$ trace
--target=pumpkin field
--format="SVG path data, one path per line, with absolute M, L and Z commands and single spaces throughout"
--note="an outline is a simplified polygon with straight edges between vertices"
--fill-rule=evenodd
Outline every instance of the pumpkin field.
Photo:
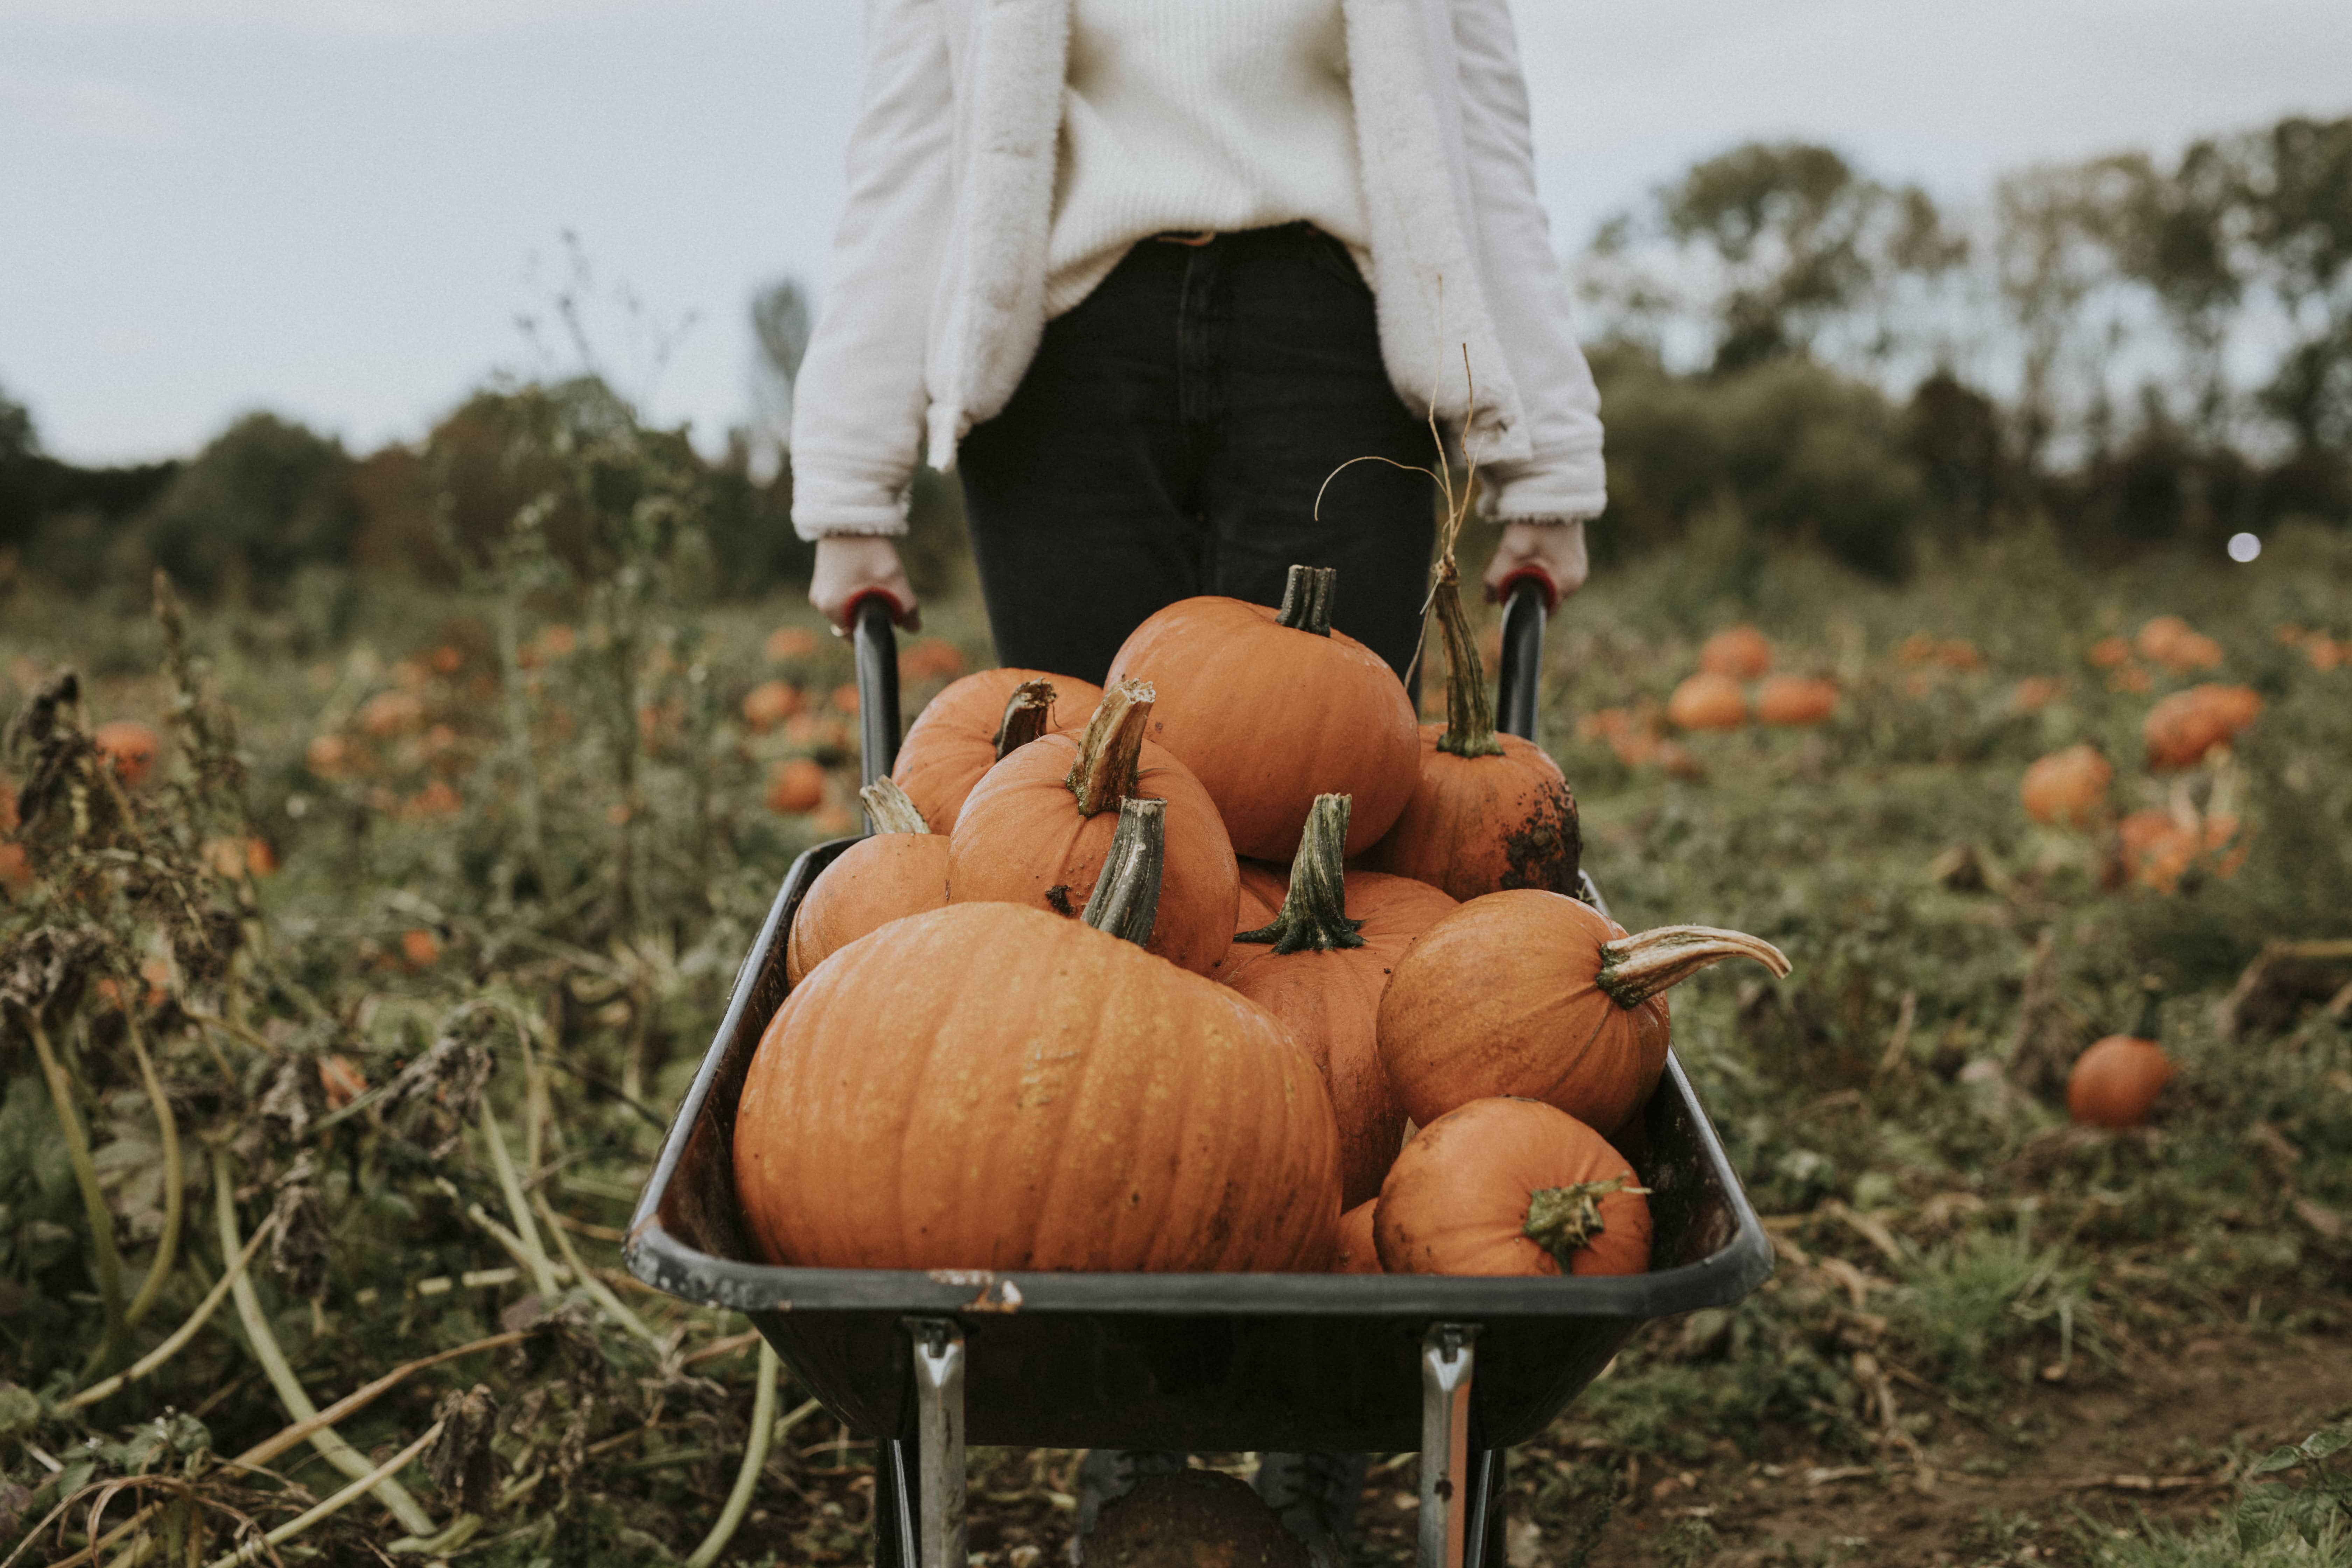
M 159 576 L 152 603 L 13 596 L 0 633 L 0 1564 L 282 1563 L 844 1563 L 867 1560 L 875 1460 L 732 1316 L 653 1293 L 620 1267 L 630 1210 L 786 867 L 808 846 L 860 828 L 851 651 L 793 596 L 724 603 L 657 494 L 617 511 L 596 571 L 577 571 L 524 526 L 443 586 L 389 577 L 309 580 L 268 610 L 204 610 Z M 1651 1323 L 1508 1473 L 1511 1564 L 2351 1565 L 2352 1237 L 2352 535 L 2280 529 L 2251 564 L 2163 552 L 2099 569 L 2031 531 L 1953 548 L 1893 587 L 1814 555 L 1706 532 L 1604 571 L 1549 626 L 1538 734 L 1575 790 L 1586 868 L 1627 930 L 1688 921 L 1755 934 L 1793 967 L 1723 964 L 1673 994 L 1673 1042 L 1771 1236 L 1778 1271 L 1743 1304 Z M 1065 1561 L 1078 1453 L 981 1448 L 971 1453 L 971 1563 L 1023 1568 Z M 905 713 L 991 658 L 975 595 L 950 585 L 898 644 Z M 1412 1561 L 1413 1456 L 1373 1457 L 1354 1561 Z M 1442 718 L 1444 659 L 1432 634 L 1423 714 Z M 1496 613 L 1469 606 L 1492 673 Z M 1247 1476 L 1254 1456 L 1210 1453 L 1195 1463 Z

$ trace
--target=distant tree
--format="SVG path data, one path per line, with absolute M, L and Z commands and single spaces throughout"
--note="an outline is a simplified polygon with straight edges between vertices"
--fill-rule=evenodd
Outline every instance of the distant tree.
M 789 449 L 793 389 L 814 326 L 814 314 L 808 293 L 797 280 L 782 278 L 756 291 L 749 311 L 755 344 L 751 388 L 758 443 L 771 458 Z
M 0 549 L 14 548 L 30 533 L 41 510 L 39 475 L 36 460 L 39 455 L 39 444 L 30 412 L 0 389 Z
M 181 470 L 137 527 L 149 555 L 187 590 L 199 595 L 273 595 L 303 563 L 347 562 L 361 517 L 348 487 L 352 464 L 340 442 L 274 415 L 257 412 L 239 418 Z
M 2292 339 L 2259 395 L 2261 405 L 2290 430 L 2299 460 L 2333 468 L 2340 496 L 2347 457 L 2352 454 L 2352 115 L 2327 122 L 2295 117 L 2239 140 L 2236 149 L 2247 247 L 2253 253 L 2252 268 L 2279 303 Z

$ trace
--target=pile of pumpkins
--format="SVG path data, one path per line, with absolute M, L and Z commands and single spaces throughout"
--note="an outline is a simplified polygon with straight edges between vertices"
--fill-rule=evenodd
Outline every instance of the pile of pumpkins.
M 1335 572 L 1295 566 L 1279 610 L 1218 596 L 1182 600 L 1144 621 L 1118 651 L 1104 688 L 1028 669 L 985 670 L 943 689 L 909 730 L 893 773 L 866 792 L 877 831 L 843 852 L 809 888 L 787 941 L 787 993 L 750 1063 L 735 1121 L 733 1166 L 747 1237 L 768 1262 L 809 1267 L 1019 1270 L 1255 1270 L 1522 1274 L 1642 1272 L 1648 1266 L 1649 1215 L 1625 1143 L 1664 1068 L 1669 1036 L 1665 988 L 1720 959 L 1745 954 L 1784 975 L 1787 961 L 1759 938 L 1686 925 L 1630 935 L 1576 898 L 1580 841 L 1574 800 L 1557 765 L 1534 744 L 1498 731 L 1450 569 L 1433 596 L 1450 665 L 1445 722 L 1421 726 L 1403 686 L 1379 656 L 1330 625 Z

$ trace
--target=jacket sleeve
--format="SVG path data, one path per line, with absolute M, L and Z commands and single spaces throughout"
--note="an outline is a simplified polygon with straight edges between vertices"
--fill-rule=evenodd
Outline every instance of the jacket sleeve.
M 907 530 L 906 494 L 920 446 L 927 405 L 926 359 L 929 317 L 952 200 L 953 93 L 947 43 L 935 0 L 866 0 L 861 108 L 848 149 L 848 195 L 836 233 L 828 287 L 795 387 L 791 447 L 794 531 L 808 540 L 833 534 L 898 534 Z
M 1526 461 L 1491 465 L 1482 510 L 1499 521 L 1585 518 L 1599 515 L 1606 502 L 1598 391 L 1575 334 L 1570 291 L 1536 194 L 1528 104 L 1507 0 L 1452 0 L 1454 32 L 1460 68 L 1464 141 L 1472 205 L 1489 304 L 1524 406 L 1533 456 Z

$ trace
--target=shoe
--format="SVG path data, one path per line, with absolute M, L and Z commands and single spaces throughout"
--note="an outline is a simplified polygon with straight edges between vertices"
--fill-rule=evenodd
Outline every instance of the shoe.
M 1348 1561 L 1353 1521 L 1369 1467 L 1368 1454 L 1264 1453 L 1253 1485 L 1260 1498 L 1280 1516 L 1286 1527 L 1307 1544 L 1317 1568 L 1337 1568 Z
M 1188 1468 L 1190 1454 L 1180 1451 L 1117 1450 L 1088 1450 L 1078 1473 L 1075 1529 L 1066 1549 L 1067 1562 L 1075 1568 L 1083 1563 L 1083 1541 L 1094 1529 L 1105 1504 L 1131 1493 L 1145 1478 L 1177 1473 Z

